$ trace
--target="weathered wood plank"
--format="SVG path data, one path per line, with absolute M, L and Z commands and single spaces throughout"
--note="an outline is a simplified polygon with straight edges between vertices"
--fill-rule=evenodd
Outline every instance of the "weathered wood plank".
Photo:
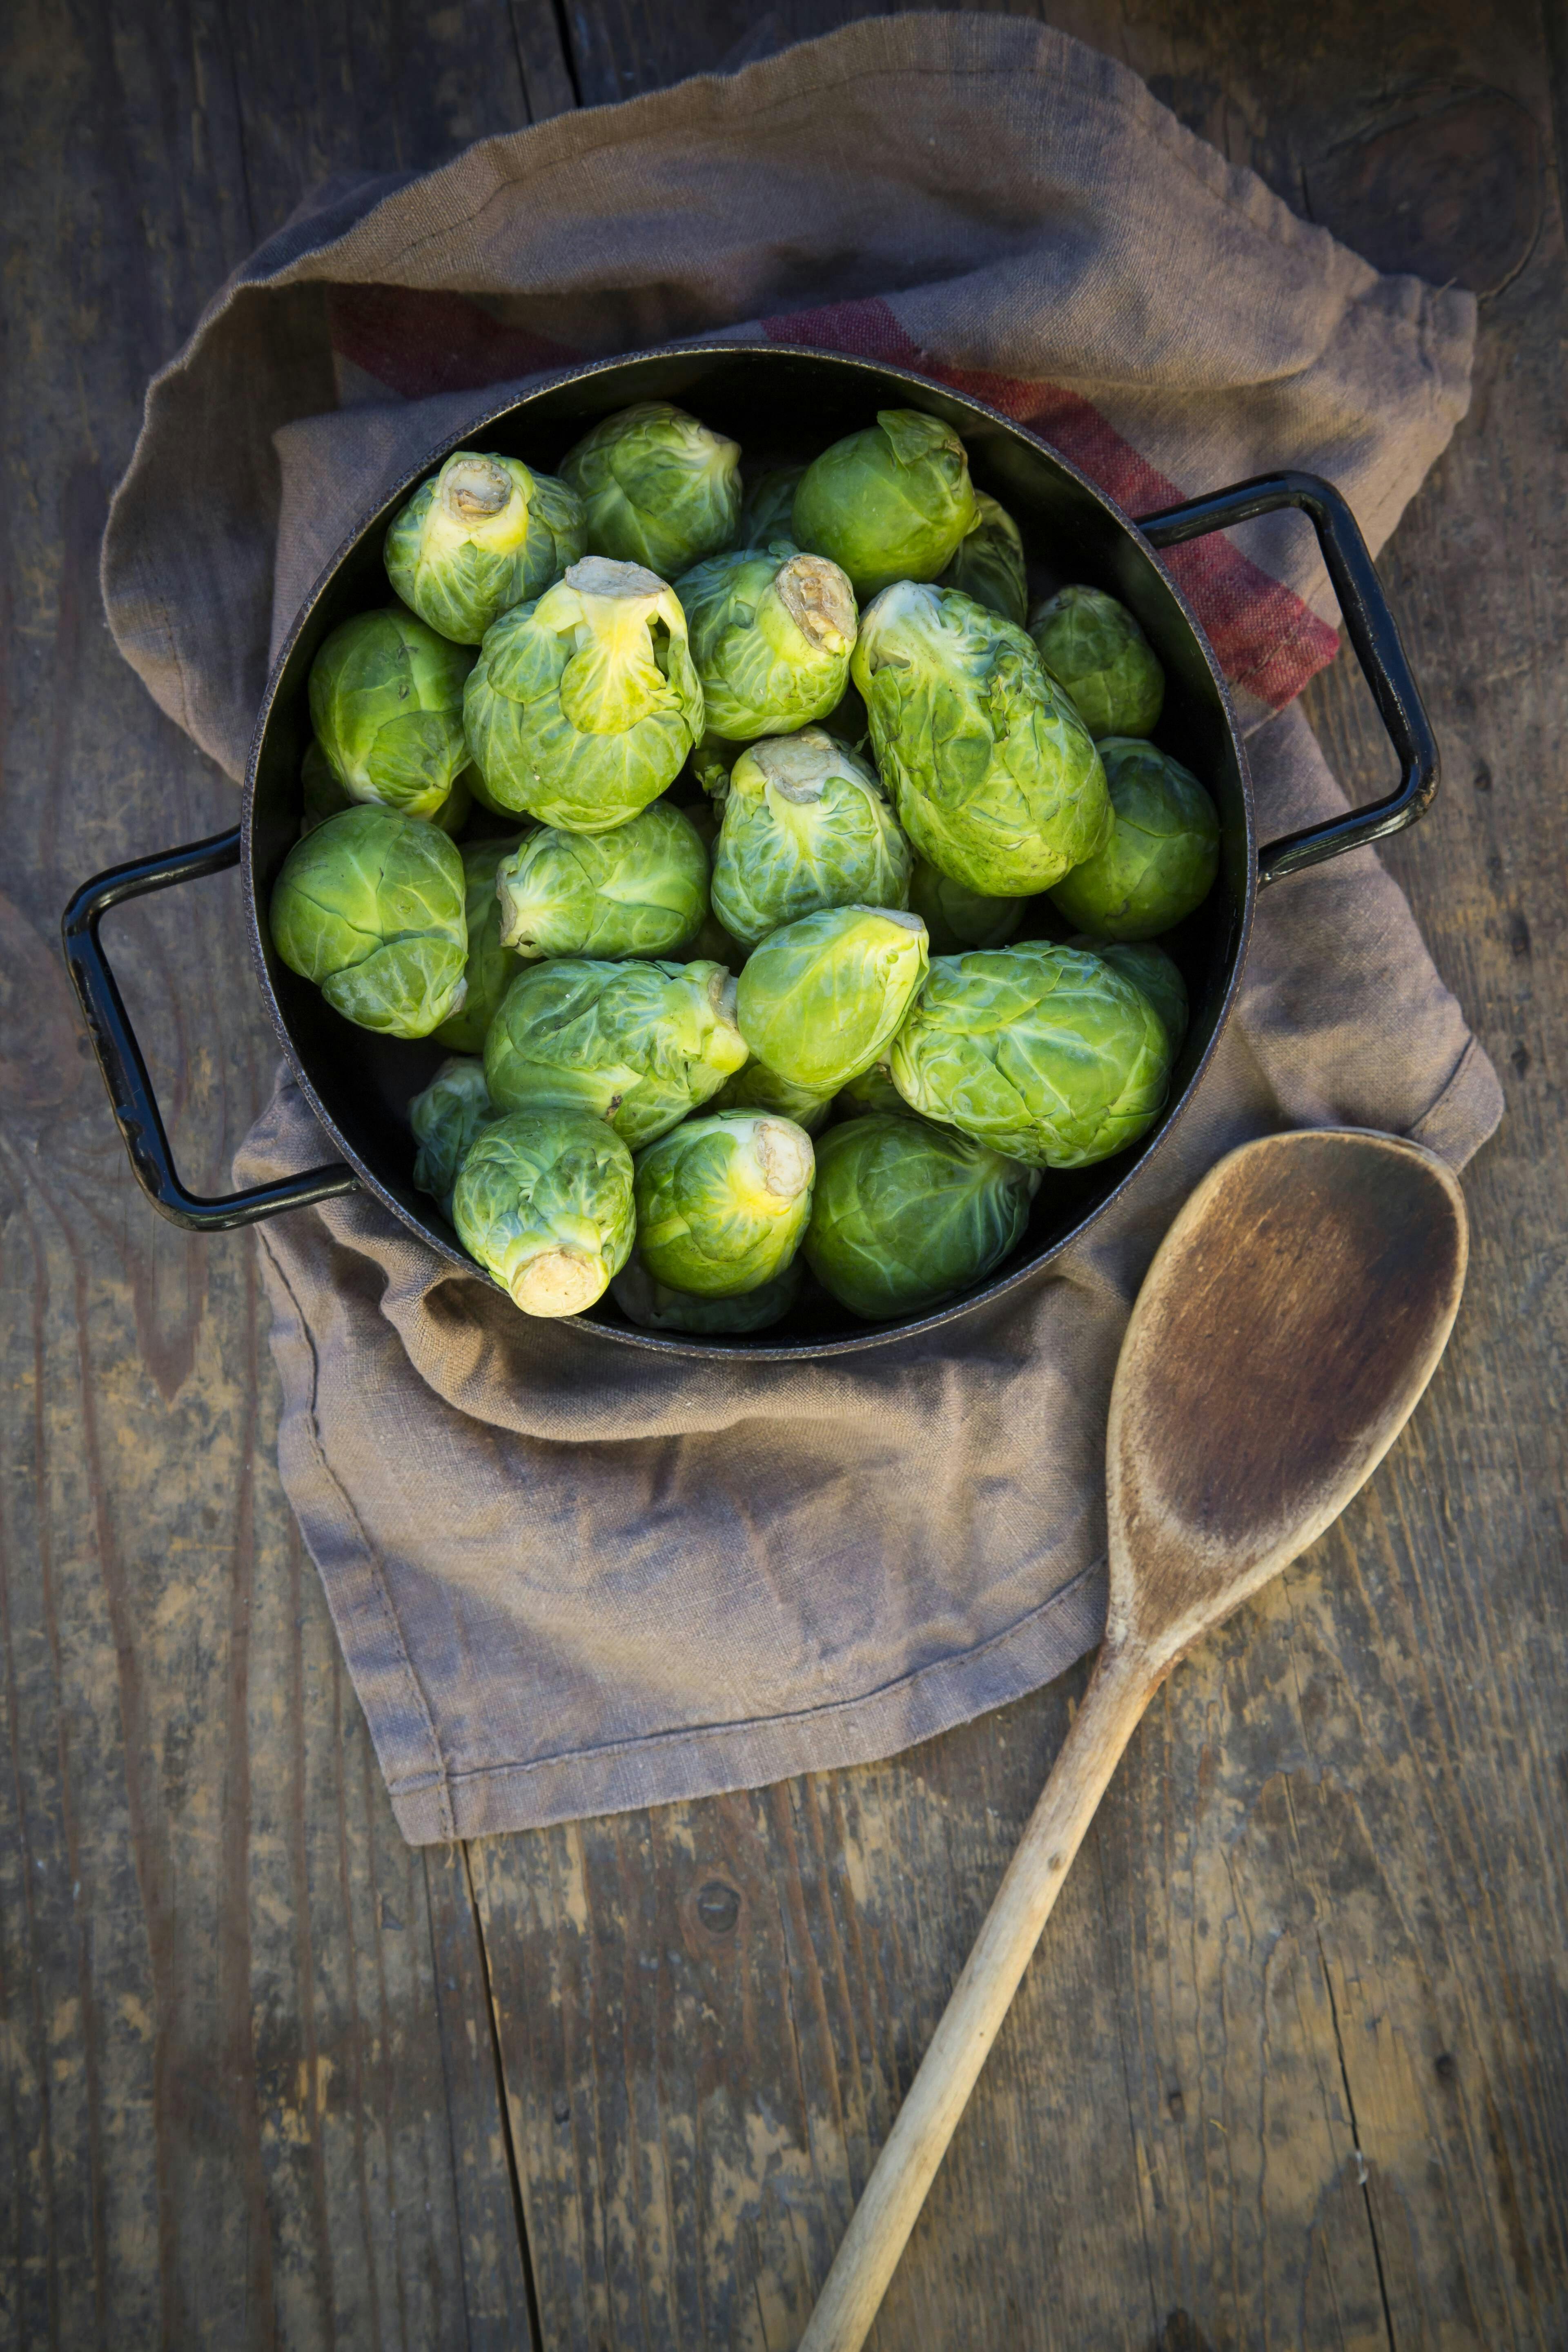
M 0 778 L 6 840 L 0 964 L 0 1335 L 7 1441 L 0 1511 L 0 2338 L 18 2344 L 510 2346 L 531 2342 L 473 1908 L 398 1838 L 313 1570 L 303 1557 L 272 1465 L 276 1399 L 252 1251 L 243 1236 L 203 1244 L 153 1216 L 132 1181 L 80 1041 L 53 935 L 68 888 L 111 860 L 216 830 L 232 815 L 234 792 L 156 712 L 110 646 L 97 602 L 96 553 L 108 492 L 132 443 L 144 386 L 216 285 L 327 163 L 377 168 L 437 161 L 457 138 L 520 120 L 522 87 L 512 26 L 497 0 L 485 44 L 432 9 L 398 25 L 303 9 L 43 8 L 20 0 L 0 29 L 7 343 L 0 402 Z M 213 1190 L 268 1085 L 275 1052 L 236 943 L 233 877 L 114 919 L 110 941 L 186 1173 Z
M 1380 260 L 1471 284 L 1485 296 L 1477 411 L 1409 515 L 1385 568 L 1438 724 L 1451 782 L 1435 819 L 1393 853 L 1439 957 L 1510 1083 L 1510 1123 L 1468 1179 L 1477 1248 L 1460 1329 L 1417 1423 L 1336 1532 L 1175 1678 L 1127 1759 L 913 2239 L 873 2341 L 968 2347 L 1536 2346 L 1567 2336 L 1568 2020 L 1562 1987 L 1568 1798 L 1554 1752 L 1564 1668 L 1562 1218 L 1552 1154 L 1565 1021 L 1560 877 L 1540 846 L 1563 833 L 1562 535 L 1562 226 L 1543 159 L 1552 140 L 1541 23 L 1533 9 L 1283 13 L 1154 0 L 1047 13 L 1133 63 L 1191 124 Z M 576 2347 L 789 2346 L 1058 1741 L 1077 1675 L 1048 1694 L 888 1765 L 724 1801 L 473 1848 L 546 2341 Z M 584 98 L 617 97 L 868 12 L 803 0 L 746 24 L 606 0 L 569 18 Z M 1352 790 L 1379 790 L 1389 759 L 1363 691 L 1340 665 L 1313 689 L 1311 712 Z

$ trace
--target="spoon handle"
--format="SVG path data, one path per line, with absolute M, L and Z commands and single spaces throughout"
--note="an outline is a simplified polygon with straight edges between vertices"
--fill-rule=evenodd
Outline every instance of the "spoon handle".
M 841 2243 L 797 2352 L 859 2352 L 952 2135 L 1093 1814 L 1159 1678 L 1142 1654 L 1131 1647 L 1101 1650 L 1091 1682 Z

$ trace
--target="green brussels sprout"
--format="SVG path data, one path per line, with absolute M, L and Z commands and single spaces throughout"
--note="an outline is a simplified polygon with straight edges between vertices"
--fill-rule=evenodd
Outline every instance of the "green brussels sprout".
M 1031 943 L 933 961 L 928 985 L 889 1055 L 893 1081 L 910 1107 L 1033 1167 L 1069 1168 L 1091 1164 L 1130 1146 L 1150 1127 L 1165 1102 L 1172 1056 L 1163 1022 L 1143 992 L 1093 952 Z
M 1122 942 L 1101 945 L 1087 940 L 1071 942 L 1088 946 L 1142 991 L 1154 1007 L 1165 1028 L 1173 1061 L 1184 1043 L 1189 1021 L 1187 989 L 1181 971 L 1168 953 L 1152 942 Z
M 502 615 L 487 635 L 465 695 L 464 719 L 470 748 L 491 802 L 572 831 L 600 834 L 627 822 L 668 787 L 703 730 L 702 690 L 690 660 L 685 618 L 671 588 L 641 567 L 593 557 L 582 561 L 534 604 L 521 605 Z
M 1219 859 L 1219 822 L 1213 800 L 1198 780 L 1169 755 L 1137 739 L 1106 738 L 1100 747 L 1113 813 L 1110 838 L 1095 855 L 1075 867 L 1050 893 L 1052 903 L 1067 920 L 1097 940 L 1139 941 L 1172 929 L 1202 904 L 1215 881 Z
M 912 1118 L 917 1116 L 893 1085 L 887 1058 L 882 1057 L 840 1088 L 834 1099 L 833 1111 L 837 1121 L 875 1113 Z
M 359 805 L 340 782 L 320 746 L 312 737 L 302 761 L 300 777 L 302 802 L 300 837 L 310 833 L 328 818 Z M 429 819 L 449 836 L 457 839 L 469 817 L 472 803 L 468 782 L 474 772 L 470 766 L 459 774 L 433 818 Z
M 712 1110 L 741 1110 L 770 1112 L 793 1122 L 813 1136 L 826 1123 L 835 1097 L 796 1085 L 780 1076 L 752 1055 L 740 1071 L 731 1076 L 712 1099 Z
M 437 474 L 420 486 L 390 525 L 384 546 L 384 562 L 393 589 L 416 614 L 446 638 L 475 646 L 504 610 L 537 597 L 585 552 L 585 522 L 581 501 L 565 485 L 512 457 L 459 450 L 448 457 Z
M 684 813 L 661 800 L 608 835 L 585 835 L 546 826 L 538 830 L 500 866 L 497 878 L 501 939 L 522 958 L 670 956 L 696 938 L 709 909 L 709 856 L 700 836 Z
M 732 1297 L 746 1293 L 774 1278 L 797 1251 L 810 1212 L 814 1166 L 813 1144 L 803 1129 L 789 1121 L 753 1111 L 727 1111 L 688 1121 L 637 1154 L 635 1189 L 637 1249 L 646 1271 L 659 1284 L 700 1297 Z
M 560 958 L 527 969 L 513 982 L 486 1037 L 486 1081 L 498 1109 L 584 1108 L 609 1121 L 633 1150 L 653 1140 L 707 1101 L 748 1056 L 734 1018 L 736 981 L 719 962 L 616 961 Z
M 485 1083 L 482 1061 L 476 1055 L 458 1054 L 443 1061 L 431 1083 L 409 1103 L 409 1118 L 418 1148 L 412 1177 L 416 1188 L 435 1198 L 450 1220 L 453 1191 L 464 1156 L 482 1126 L 496 1116 Z
M 552 1108 L 502 1116 L 479 1130 L 461 1163 L 450 1216 L 464 1247 L 528 1315 L 552 1318 L 579 1313 L 596 1301 L 626 1263 L 635 1240 L 634 1171 L 630 1150 L 602 1119 L 581 1110 Z
M 562 459 L 561 475 L 584 502 L 590 553 L 647 567 L 667 581 L 733 541 L 740 513 L 739 446 L 673 405 L 655 401 L 636 405 L 602 420 Z
M 1091 735 L 1098 740 L 1110 736 L 1148 737 L 1160 719 L 1165 682 L 1162 666 L 1132 614 L 1107 593 L 1084 585 L 1068 585 L 1043 602 L 1029 617 L 1029 631 L 1047 668 L 1072 698 Z
M 289 850 L 273 889 L 269 909 L 269 933 L 278 954 L 289 969 L 318 986 L 332 1009 L 357 1025 L 401 1037 L 423 1038 L 461 1008 L 466 995 L 467 930 L 463 862 L 457 847 L 435 825 L 378 807 L 356 807 L 325 821 Z
M 737 985 L 737 1019 L 746 1044 L 770 1068 L 794 1083 L 821 1094 L 833 1093 L 875 1061 L 899 1029 L 927 971 L 927 938 L 919 918 L 901 911 L 857 905 L 819 910 L 773 932 L 748 958 Z
M 764 548 L 776 540 L 790 540 L 795 488 L 806 470 L 806 462 L 801 461 L 763 470 L 744 486 L 735 543 L 742 548 Z
M 436 1040 L 458 1055 L 481 1054 L 486 1034 L 504 995 L 521 968 L 521 959 L 501 940 L 501 908 L 498 896 L 498 878 L 504 861 L 520 848 L 520 835 L 505 839 L 487 838 L 465 845 L 460 849 L 465 878 L 466 919 L 468 928 L 467 991 L 462 1007 L 437 1028 Z
M 781 927 L 820 908 L 849 905 L 902 908 L 908 905 L 911 858 L 874 771 L 822 729 L 812 727 L 796 734 L 761 740 L 741 754 L 731 773 L 713 865 L 711 902 L 721 923 L 742 943 L 752 947 Z
M 473 660 L 471 650 L 454 646 L 400 605 L 356 615 L 331 632 L 314 658 L 309 678 L 309 706 L 315 737 L 335 777 L 354 803 L 374 803 L 415 818 L 435 818 L 469 758 L 463 734 L 463 688 Z
M 926 922 L 932 954 L 945 955 L 1004 945 L 1012 938 L 1023 916 L 1023 903 L 1019 898 L 985 896 L 956 882 L 923 859 L 915 859 L 909 894 L 909 905 Z
M 1023 626 L 1029 608 L 1026 561 L 1021 535 L 1013 519 L 997 501 L 983 491 L 974 493 L 979 520 L 976 529 L 964 538 L 937 583 L 959 591 L 1016 626 Z
M 707 725 L 718 736 L 740 742 L 789 732 L 833 709 L 843 697 L 856 631 L 857 608 L 848 580 L 837 565 L 778 540 L 766 548 L 734 550 L 715 556 L 682 573 L 674 585 L 688 624 L 692 659 L 702 687 Z
M 792 540 L 802 548 L 832 560 L 845 571 L 862 604 L 896 580 L 934 580 L 980 520 L 963 446 L 954 431 L 936 418 L 913 409 L 879 410 L 877 425 L 835 443 L 810 465 L 797 488 L 792 511 Z
M 611 1284 L 611 1295 L 630 1321 L 650 1329 L 698 1336 L 745 1334 L 763 1329 L 779 1321 L 795 1305 L 801 1290 L 805 1268 L 798 1252 L 779 1274 L 752 1290 L 732 1297 L 706 1297 L 671 1288 L 655 1281 L 643 1265 L 635 1248 L 626 1266 Z
M 818 1147 L 818 1178 L 804 1251 L 814 1275 L 841 1303 L 863 1319 L 879 1320 L 927 1311 L 976 1284 L 1008 1255 L 1024 1234 L 1038 1171 L 963 1135 L 910 1118 L 870 1115 L 835 1127 Z
M 1027 635 L 956 591 L 903 582 L 888 589 L 863 615 L 851 670 L 868 706 L 878 766 L 917 854 L 970 889 L 994 898 L 1043 891 L 1102 845 L 1111 828 L 1110 803 L 1100 758 L 1066 693 L 1049 678 Z

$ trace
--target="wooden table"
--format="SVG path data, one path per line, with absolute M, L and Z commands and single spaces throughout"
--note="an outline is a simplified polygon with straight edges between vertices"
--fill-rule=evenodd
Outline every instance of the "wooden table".
M 1058 1742 L 1083 1676 L 884 1765 L 448 1852 L 403 1847 L 272 1462 L 276 1394 L 250 1244 L 191 1239 L 158 1221 L 134 1188 L 79 1034 L 54 937 L 68 890 L 100 866 L 226 824 L 235 793 L 157 712 L 109 644 L 95 580 L 106 499 L 132 448 L 143 387 L 226 273 L 328 172 L 423 167 L 474 137 L 735 62 L 857 14 L 845 0 L 790 0 L 759 17 L 737 0 L 11 0 L 4 17 L 4 872 L 0 872 L 5 1445 L 0 1496 L 0 2333 L 8 2346 L 568 2347 L 578 2352 L 790 2347 Z M 1563 1175 L 1568 426 L 1559 158 L 1568 148 L 1568 23 L 1559 0 L 1060 0 L 1043 13 L 1131 62 L 1185 121 L 1376 261 L 1476 288 L 1483 323 L 1473 411 L 1405 520 L 1383 567 L 1438 725 L 1447 781 L 1435 816 L 1390 856 L 1505 1083 L 1509 1121 L 1468 1177 L 1476 1257 L 1458 1337 L 1417 1422 L 1339 1528 L 1175 1677 L 1119 1776 L 909 2251 L 874 2340 L 885 2352 L 1288 2347 L 1560 2347 L 1568 2342 L 1568 1600 L 1563 1499 L 1568 1331 Z M 215 1186 L 268 1086 L 275 1051 L 237 946 L 231 877 L 116 919 L 114 944 L 192 1179 Z M 1387 752 L 1342 662 L 1312 690 L 1310 713 L 1353 790 L 1380 787 Z

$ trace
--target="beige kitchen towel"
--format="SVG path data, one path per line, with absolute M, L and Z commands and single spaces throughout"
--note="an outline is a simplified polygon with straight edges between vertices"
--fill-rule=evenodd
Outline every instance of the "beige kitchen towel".
M 1364 851 L 1279 886 L 1261 901 L 1242 1002 L 1194 1102 L 1108 1219 L 1039 1279 L 926 1338 L 813 1364 L 661 1359 L 565 1324 L 531 1325 L 484 1281 L 450 1268 L 372 1202 L 353 1197 L 258 1227 L 283 1388 L 281 1471 L 326 1589 L 405 1833 L 431 1841 L 691 1796 L 888 1753 L 1038 1685 L 1096 1640 L 1103 1611 L 1102 1439 L 1110 1376 L 1140 1273 L 1179 1202 L 1220 1150 L 1280 1125 L 1351 1121 L 1416 1135 L 1460 1166 L 1500 1116 L 1497 1081 L 1376 856 Z M 105 600 L 118 641 L 165 709 L 238 776 L 274 646 L 334 551 L 410 465 L 501 396 L 595 356 L 720 332 L 866 353 L 975 393 L 1044 436 L 1136 512 L 1284 465 L 1330 475 L 1379 546 L 1465 411 L 1475 321 L 1470 296 L 1379 274 L 1183 129 L 1126 69 L 1055 32 L 1002 16 L 921 15 L 867 22 L 742 71 L 486 142 L 422 179 L 335 185 L 237 272 L 149 396 L 145 427 L 105 537 Z M 1292 698 L 1337 647 L 1331 598 L 1304 522 L 1279 517 L 1166 556 L 1208 631 L 1248 727 L 1263 838 L 1344 804 Z M 247 1182 L 331 1156 L 287 1077 L 236 1163 Z

